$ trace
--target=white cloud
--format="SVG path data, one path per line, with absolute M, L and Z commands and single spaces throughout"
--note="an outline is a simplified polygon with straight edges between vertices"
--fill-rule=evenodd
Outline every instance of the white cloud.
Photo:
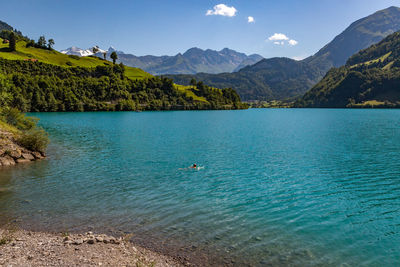
M 218 15 L 232 17 L 236 15 L 237 11 L 235 7 L 230 7 L 224 4 L 218 4 L 213 7 L 213 10 L 208 10 L 206 14 L 207 16 L 212 15 Z
M 250 16 L 248 18 L 248 23 L 254 23 L 255 22 L 254 17 Z
M 291 39 L 286 35 L 282 33 L 275 33 L 275 34 L 269 37 L 267 41 L 271 41 L 276 45 L 283 45 L 286 43 L 290 45 L 290 46 L 294 46 L 298 44 L 298 41 Z
M 269 37 L 268 39 L 271 41 L 280 41 L 289 40 L 289 39 L 285 34 L 279 33 L 275 33 L 275 34 Z

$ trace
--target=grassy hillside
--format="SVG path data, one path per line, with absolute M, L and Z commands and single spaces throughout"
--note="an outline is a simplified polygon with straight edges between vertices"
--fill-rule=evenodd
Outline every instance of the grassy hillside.
M 110 62 L 97 57 L 81 57 L 71 56 L 65 55 L 57 51 L 53 50 L 40 49 L 32 47 L 26 47 L 26 41 L 21 41 L 17 42 L 17 48 L 15 52 L 9 52 L 8 48 L 8 44 L 3 44 L 2 41 L 3 41 L 0 37 L 0 57 L 5 59 L 14 60 L 19 60 L 36 59 L 41 62 L 55 65 L 65 67 L 90 67 L 103 66 L 113 64 Z M 126 67 L 125 75 L 129 78 L 134 79 L 148 78 L 152 77 L 152 75 L 140 69 L 131 67 Z
M 352 56 L 343 67 L 331 69 L 324 78 L 324 79 L 308 92 L 304 96 L 301 100 L 297 101 L 296 106 L 303 107 L 400 107 L 400 32 L 396 32 L 383 40 L 379 43 L 361 51 Z

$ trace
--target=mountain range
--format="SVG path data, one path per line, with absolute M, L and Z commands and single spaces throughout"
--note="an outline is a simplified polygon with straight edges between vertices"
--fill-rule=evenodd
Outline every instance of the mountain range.
M 150 55 L 144 56 L 136 56 L 131 54 L 127 54 L 121 51 L 117 51 L 112 46 L 107 50 L 103 50 L 99 48 L 99 52 L 95 55 L 103 58 L 103 53 L 106 52 L 108 59 L 111 52 L 115 51 L 118 56 L 118 61 L 128 66 L 132 66 L 140 68 L 154 75 L 173 74 L 195 74 L 200 72 L 213 73 L 231 72 L 239 70 L 247 65 L 251 65 L 263 59 L 263 57 L 256 54 L 248 55 L 226 48 L 225 48 L 220 51 L 210 50 L 212 49 L 203 50 L 199 48 L 191 48 L 182 54 L 180 53 L 174 56 L 154 56 Z M 60 52 L 70 55 L 85 56 L 93 55 L 92 49 L 83 49 L 76 47 L 71 47 Z
M 322 80 L 294 104 L 298 107 L 329 107 L 333 108 L 346 107 L 400 107 L 400 31 L 390 35 L 377 44 L 373 45 L 366 49 L 362 50 L 349 58 L 345 66 L 338 68 L 332 68 Z
M 280 100 L 294 98 L 302 95 L 319 81 L 321 80 L 328 70 L 332 67 L 337 67 L 345 64 L 347 59 L 353 54 L 381 40 L 390 34 L 400 30 L 400 9 L 397 7 L 389 7 L 357 21 L 352 24 L 328 44 L 321 49 L 314 55 L 303 60 L 299 61 L 287 58 L 276 58 L 264 59 L 253 65 L 245 67 L 234 73 L 209 74 L 203 73 L 199 73 L 195 75 L 167 75 L 178 83 L 183 84 L 189 84 L 192 79 L 203 81 L 205 84 L 221 88 L 230 87 L 234 88 L 241 96 L 245 100 L 271 100 L 276 99 Z

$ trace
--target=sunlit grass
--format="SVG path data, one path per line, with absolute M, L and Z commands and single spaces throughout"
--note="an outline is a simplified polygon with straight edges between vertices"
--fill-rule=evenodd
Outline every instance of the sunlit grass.
M 10 60 L 21 60 L 36 59 L 41 62 L 60 66 L 65 67 L 92 67 L 108 65 L 113 64 L 110 62 L 97 57 L 72 57 L 68 55 L 63 54 L 57 51 L 53 50 L 40 49 L 32 47 L 26 48 L 26 41 L 21 41 L 17 42 L 16 51 L 12 52 L 8 52 L 8 44 L 3 44 L 0 37 L 0 57 Z M 131 79 L 137 79 L 150 78 L 154 76 L 138 68 L 136 68 L 125 66 L 126 76 Z
M 182 92 L 183 92 L 187 95 L 185 96 L 191 97 L 194 99 L 192 100 L 208 103 L 208 102 L 204 97 L 200 97 L 196 95 L 193 91 L 198 90 L 192 86 L 176 85 L 175 84 L 175 88 Z

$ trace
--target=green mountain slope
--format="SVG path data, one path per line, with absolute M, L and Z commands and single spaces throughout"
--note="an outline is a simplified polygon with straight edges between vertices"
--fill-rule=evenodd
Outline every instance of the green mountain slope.
M 315 55 L 305 59 L 304 62 L 308 63 L 319 68 L 324 73 L 333 67 L 339 67 L 345 64 L 348 58 L 360 50 L 368 47 L 380 41 L 388 35 L 400 30 L 400 8 L 393 6 L 377 12 L 371 15 L 361 19 L 351 24 L 347 29 L 337 36 L 328 44 L 316 53 Z
M 361 51 L 351 57 L 343 67 L 331 69 L 323 79 L 300 99 L 294 104 L 298 107 L 400 107 L 400 32 L 396 32 L 375 45 Z
M 155 77 L 140 69 L 124 66 L 120 64 L 115 65 L 108 61 L 95 57 L 88 57 L 80 58 L 76 56 L 68 56 L 53 50 L 31 47 L 26 47 L 26 41 L 18 41 L 15 52 L 10 52 L 7 44 L 0 44 L 0 102 L 4 106 L 15 107 L 23 111 L 67 111 L 128 110 L 159 110 L 182 109 L 230 109 L 247 108 L 240 101 L 240 97 L 231 89 L 218 89 L 206 86 L 200 83 L 192 86 L 182 86 L 174 84 L 171 79 Z
M 294 97 L 302 95 L 320 80 L 332 66 L 342 66 L 350 56 L 360 50 L 366 48 L 372 44 L 378 42 L 388 35 L 399 30 L 400 30 L 400 9 L 396 7 L 389 7 L 391 8 L 379 11 L 369 16 L 359 20 L 350 25 L 345 31 L 336 37 L 316 54 L 301 61 L 296 61 L 285 58 L 281 58 L 265 59 L 253 65 L 231 74 L 205 74 L 203 73 L 195 75 L 167 75 L 180 83 L 187 84 L 191 78 L 204 81 L 208 85 L 220 87 L 231 87 L 237 90 L 244 100 L 271 100 L 276 99 L 280 100 Z
M 0 21 L 0 32 L 4 30 L 11 31 L 13 31 L 13 27 L 6 23 L 2 21 Z
M 318 81 L 319 75 L 318 70 L 305 64 L 305 63 L 286 58 L 273 58 L 269 59 L 264 59 L 254 65 L 246 67 L 235 73 L 224 73 L 216 75 L 212 75 L 204 73 L 200 73 L 196 75 L 165 75 L 172 78 L 178 83 L 185 84 L 189 84 L 191 79 L 195 79 L 203 81 L 207 84 L 211 84 L 216 87 L 224 87 L 230 84 L 238 92 L 242 99 L 247 100 L 260 100 L 283 99 L 302 94 Z M 297 86 L 293 87 L 294 83 Z

